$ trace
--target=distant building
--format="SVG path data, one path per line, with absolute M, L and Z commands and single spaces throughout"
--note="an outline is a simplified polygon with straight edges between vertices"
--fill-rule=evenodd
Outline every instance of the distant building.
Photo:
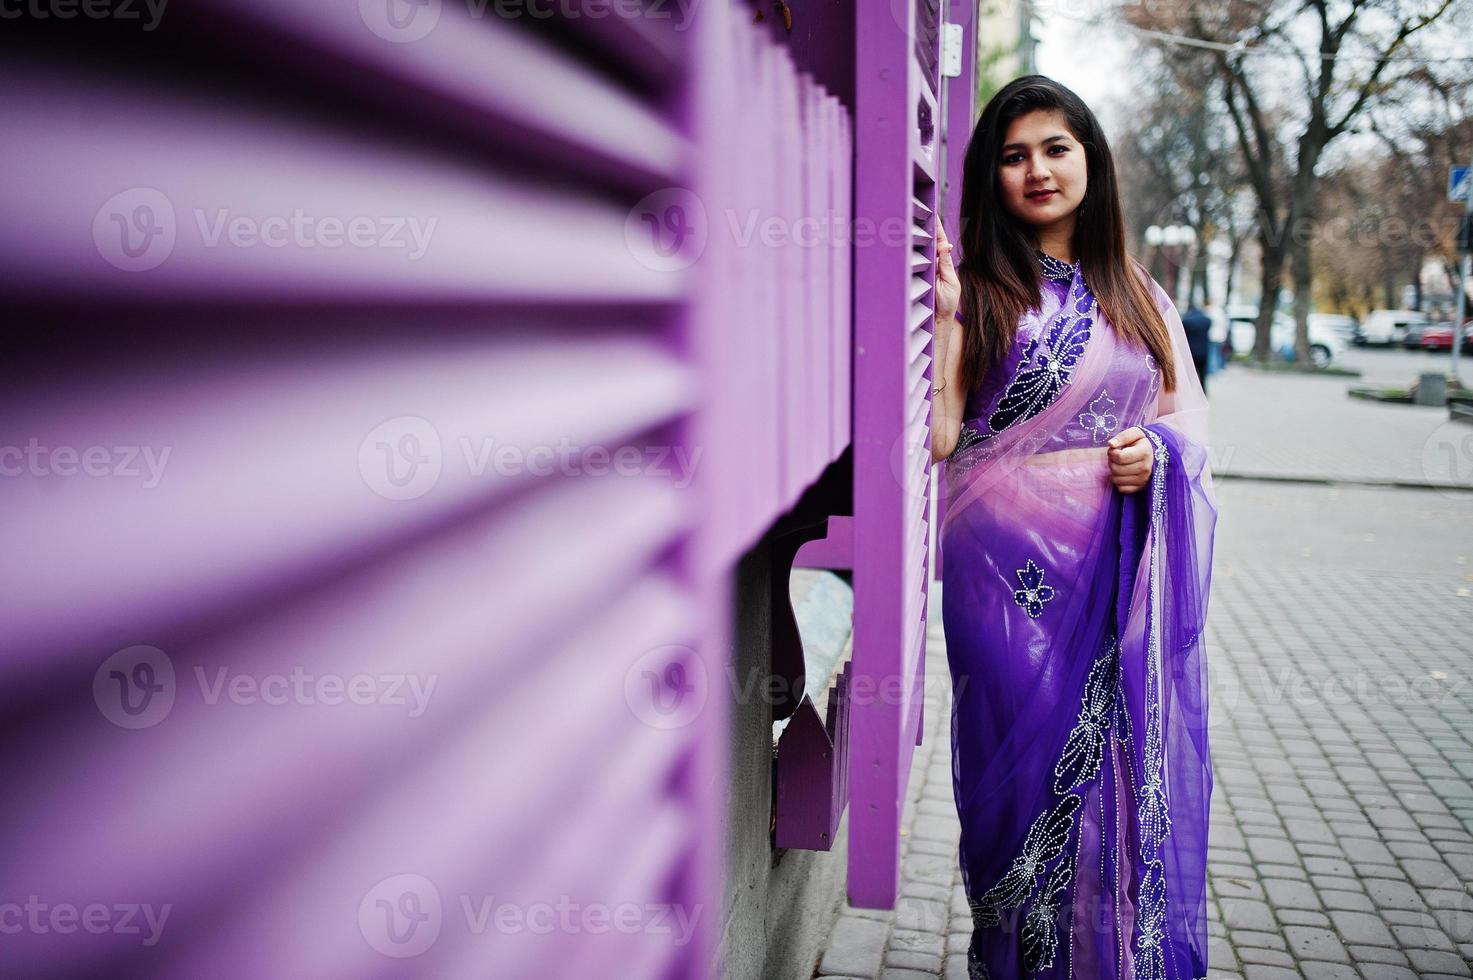
M 1013 78 L 1037 71 L 1037 53 L 1039 41 L 1035 31 L 1035 16 L 1031 0 L 978 0 L 978 26 L 977 65 L 978 90 L 977 113 L 995 92 Z

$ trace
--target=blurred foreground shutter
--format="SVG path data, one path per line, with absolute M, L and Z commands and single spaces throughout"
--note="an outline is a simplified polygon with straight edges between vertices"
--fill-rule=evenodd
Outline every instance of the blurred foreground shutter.
M 692 554 L 707 489 L 692 461 L 701 388 L 681 245 L 643 220 L 645 195 L 690 183 L 691 67 L 703 42 L 663 15 L 505 20 L 490 6 L 369 0 L 179 0 L 154 32 L 114 24 L 81 41 L 46 25 L 6 42 L 0 290 L 17 326 L 0 395 L 0 446 L 7 447 L 0 557 L 7 640 L 0 668 L 1 877 L 8 893 L 53 903 L 168 906 L 160 935 L 77 932 L 6 936 L 5 971 L 18 976 L 299 977 L 706 977 L 721 914 L 718 885 L 725 728 L 717 685 L 723 605 Z

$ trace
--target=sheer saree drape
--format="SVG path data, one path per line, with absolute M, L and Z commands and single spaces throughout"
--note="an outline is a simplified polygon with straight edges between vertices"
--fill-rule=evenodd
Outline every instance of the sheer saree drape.
M 1177 390 L 1162 393 L 1157 363 L 1146 351 L 1122 342 L 1100 310 L 1078 267 L 1045 259 L 1042 304 L 1021 321 L 1013 351 L 972 396 L 957 448 L 944 464 L 948 508 L 941 528 L 943 617 L 953 684 L 952 738 L 954 790 L 961 823 L 961 869 L 975 928 L 968 959 L 971 977 L 1199 980 L 1207 971 L 1205 883 L 1208 808 L 1212 782 L 1207 735 L 1207 675 L 1203 636 L 1216 506 L 1207 459 L 1206 404 L 1178 314 L 1160 286 L 1149 282 L 1172 336 Z M 1149 487 L 1123 495 L 1110 482 L 1105 441 L 1136 424 L 1146 431 L 1155 455 Z

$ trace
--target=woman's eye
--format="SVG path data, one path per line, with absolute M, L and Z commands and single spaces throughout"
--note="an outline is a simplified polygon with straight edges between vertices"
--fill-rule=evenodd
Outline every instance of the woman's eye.
M 1024 159 L 1024 155 L 1020 153 L 1014 153 L 1004 157 L 1002 161 L 1003 165 L 1011 165 L 1020 162 Z M 1056 149 L 1061 153 L 1068 153 L 1068 147 L 1056 144 L 1050 147 L 1048 152 L 1052 155 Z

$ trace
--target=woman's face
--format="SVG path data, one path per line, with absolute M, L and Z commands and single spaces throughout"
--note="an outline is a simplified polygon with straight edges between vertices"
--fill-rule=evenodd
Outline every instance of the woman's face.
M 1072 231 L 1074 215 L 1088 188 L 1085 152 L 1068 127 L 1060 110 L 1035 110 L 1017 118 L 1009 126 L 999 160 L 999 176 L 1004 206 L 1015 217 L 1038 230 L 1055 227 Z

